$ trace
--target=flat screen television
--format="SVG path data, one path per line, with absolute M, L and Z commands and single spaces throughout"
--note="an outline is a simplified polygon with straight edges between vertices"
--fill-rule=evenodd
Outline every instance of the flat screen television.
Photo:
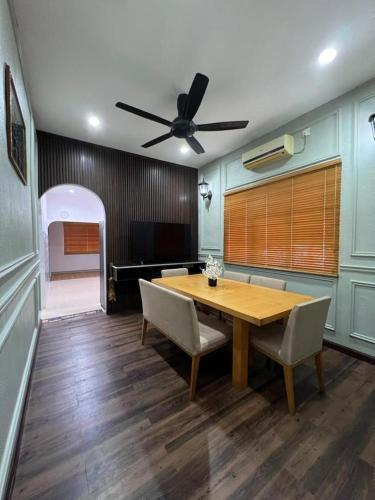
M 174 262 L 182 262 L 192 260 L 191 224 L 151 222 L 143 222 L 133 221 L 131 224 L 131 233 L 130 237 L 131 243 L 131 259 L 134 264 L 152 264 Z

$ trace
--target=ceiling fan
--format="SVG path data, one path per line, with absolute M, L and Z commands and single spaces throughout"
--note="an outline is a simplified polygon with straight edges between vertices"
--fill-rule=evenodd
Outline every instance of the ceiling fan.
M 186 140 L 190 147 L 198 154 L 204 153 L 203 147 L 194 136 L 196 131 L 221 131 L 246 128 L 248 121 L 233 121 L 203 124 L 194 124 L 193 119 L 199 108 L 206 90 L 209 80 L 208 76 L 198 73 L 195 76 L 188 94 L 182 93 L 178 95 L 177 104 L 178 116 L 172 121 L 170 121 L 150 113 L 121 102 L 116 102 L 116 107 L 134 114 L 170 127 L 170 131 L 142 145 L 142 147 L 147 148 L 155 145 L 172 137 L 182 138 Z

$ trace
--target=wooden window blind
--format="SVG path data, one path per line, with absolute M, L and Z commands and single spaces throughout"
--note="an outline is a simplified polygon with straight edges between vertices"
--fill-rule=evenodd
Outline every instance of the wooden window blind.
M 224 206 L 224 261 L 228 263 L 259 267 L 280 269 L 325 275 L 338 275 L 338 255 L 340 196 L 341 164 L 335 161 L 304 172 L 282 177 L 278 180 L 268 181 L 253 187 L 226 194 Z
M 98 254 L 100 246 L 99 241 L 99 223 L 68 222 L 63 222 L 64 232 L 64 254 Z

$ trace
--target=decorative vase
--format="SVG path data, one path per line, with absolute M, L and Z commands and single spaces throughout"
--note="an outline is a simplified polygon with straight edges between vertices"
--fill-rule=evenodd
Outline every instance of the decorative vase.
M 217 285 L 217 279 L 209 278 L 208 277 L 208 282 L 209 286 L 214 287 L 218 286 Z

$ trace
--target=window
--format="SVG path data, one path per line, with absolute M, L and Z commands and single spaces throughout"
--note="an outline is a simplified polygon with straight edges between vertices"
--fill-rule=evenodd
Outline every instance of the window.
M 64 222 L 64 254 L 99 254 L 99 223 L 68 222 Z
M 325 275 L 338 275 L 338 254 L 341 164 L 336 160 L 307 169 L 302 173 L 280 176 L 278 180 L 262 182 L 253 187 L 229 193 L 225 196 L 224 213 L 224 261 L 228 263 L 257 267 L 273 268 Z

